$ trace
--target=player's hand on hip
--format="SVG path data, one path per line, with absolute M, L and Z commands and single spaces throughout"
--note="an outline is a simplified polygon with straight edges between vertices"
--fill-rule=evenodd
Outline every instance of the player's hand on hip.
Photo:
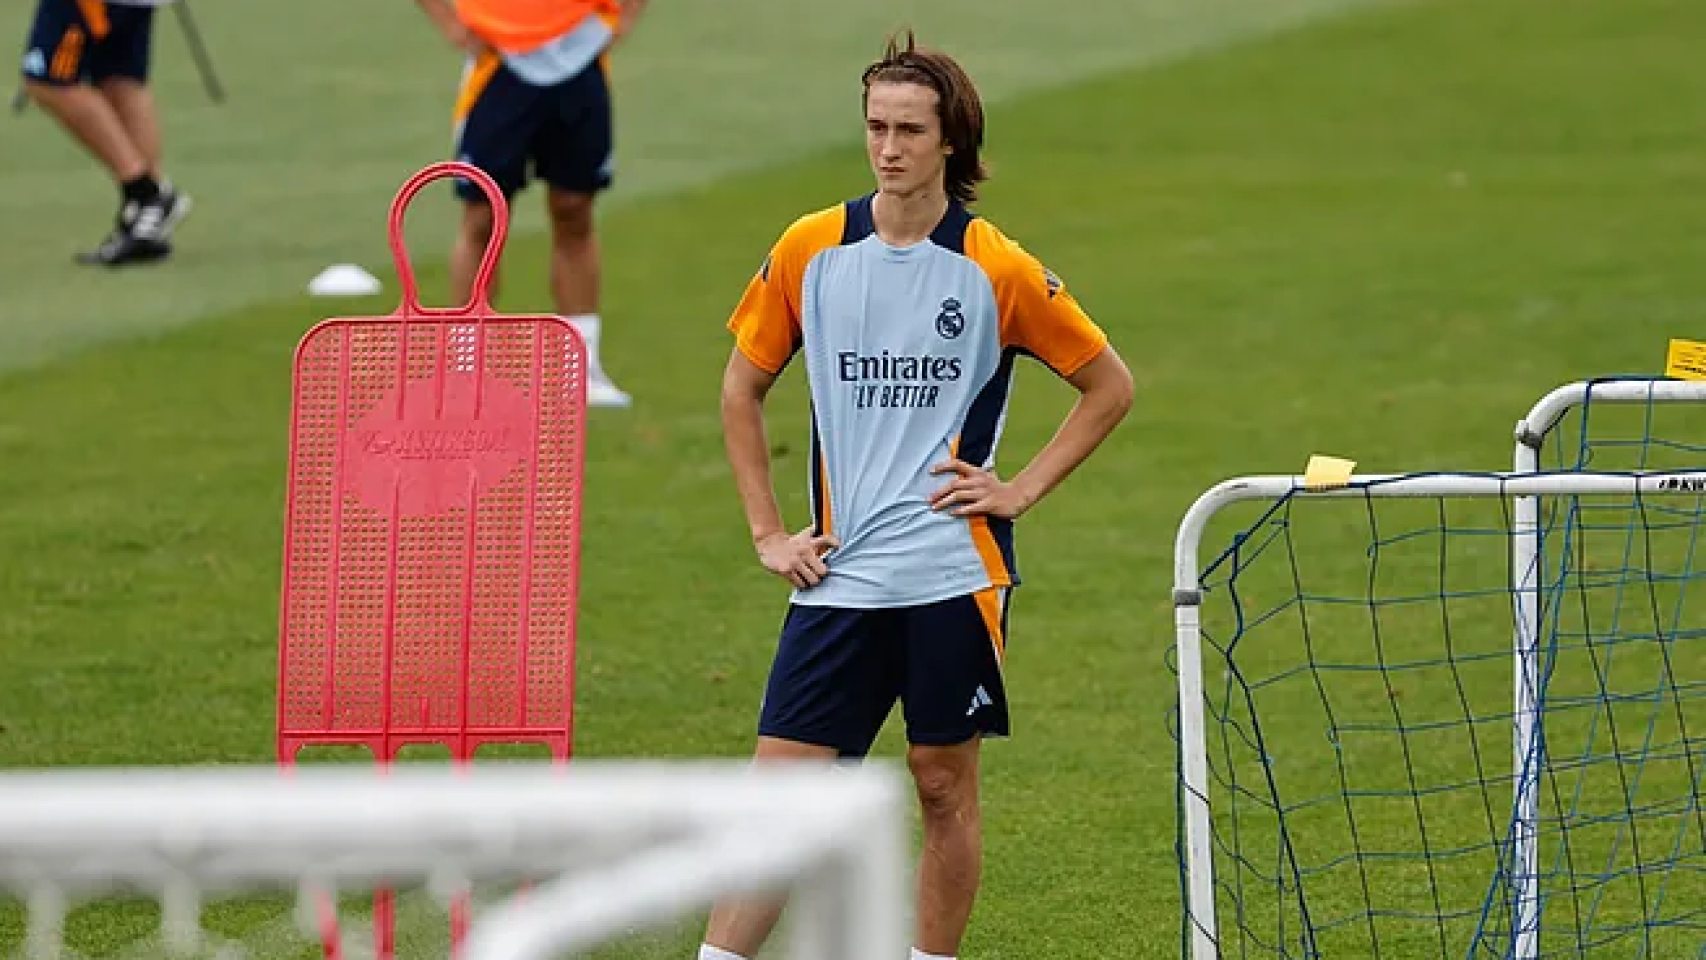
M 618 36 L 625 36 L 632 28 L 635 22 L 645 10 L 647 0 L 619 0 L 619 25 L 617 30 Z
M 815 586 L 828 576 L 829 570 L 823 559 L 824 554 L 841 544 L 834 535 L 815 535 L 808 529 L 792 535 L 780 531 L 760 539 L 756 545 L 760 560 L 767 570 L 787 580 L 797 589 L 806 589 Z
M 935 511 L 950 510 L 954 516 L 966 517 L 984 515 L 1012 519 L 1022 514 L 1031 505 L 1015 485 L 1001 481 L 995 473 L 954 458 L 931 467 L 932 475 L 951 474 L 954 478 L 933 493 L 930 499 L 930 507 Z
M 489 47 L 478 35 L 459 20 L 449 20 L 443 25 L 446 38 L 450 44 L 477 59 L 489 51 Z

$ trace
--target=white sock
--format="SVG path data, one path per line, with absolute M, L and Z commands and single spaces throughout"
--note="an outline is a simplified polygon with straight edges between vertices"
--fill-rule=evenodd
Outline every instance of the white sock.
M 738 955 L 707 944 L 701 944 L 698 955 L 696 960 L 747 960 Z
M 957 960 L 954 957 L 927 953 L 915 947 L 910 951 L 910 960 Z
M 589 374 L 596 379 L 606 378 L 600 359 L 599 346 L 599 338 L 601 323 L 598 314 L 581 314 L 564 318 L 575 327 L 585 341 Z

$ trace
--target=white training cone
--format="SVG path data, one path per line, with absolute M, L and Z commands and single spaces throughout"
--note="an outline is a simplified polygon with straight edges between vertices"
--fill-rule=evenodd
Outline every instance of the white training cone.
M 310 295 L 323 297 L 352 296 L 363 296 L 375 294 L 381 291 L 382 285 L 375 277 L 360 267 L 352 264 L 338 264 L 325 269 L 309 282 L 308 288 Z

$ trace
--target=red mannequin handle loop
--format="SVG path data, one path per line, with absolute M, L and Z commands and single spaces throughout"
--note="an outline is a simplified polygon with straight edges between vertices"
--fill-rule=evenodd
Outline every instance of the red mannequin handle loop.
M 428 166 L 413 176 L 400 190 L 392 204 L 389 217 L 389 239 L 402 291 L 402 313 L 467 315 L 476 311 L 489 312 L 489 286 L 507 237 L 509 214 L 507 202 L 495 181 L 481 169 L 460 161 L 445 161 Z M 410 202 L 428 183 L 449 177 L 461 177 L 472 181 L 482 189 L 493 211 L 493 229 L 473 283 L 469 302 L 454 308 L 426 308 L 421 303 L 416 278 L 410 262 L 403 235 L 405 213 Z

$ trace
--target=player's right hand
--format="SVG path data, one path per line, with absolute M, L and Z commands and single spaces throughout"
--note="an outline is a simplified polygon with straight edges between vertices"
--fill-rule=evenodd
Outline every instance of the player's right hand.
M 815 535 L 808 529 L 792 535 L 780 531 L 760 539 L 756 545 L 760 560 L 767 570 L 787 580 L 798 589 L 806 589 L 816 585 L 830 573 L 822 558 L 824 554 L 840 545 L 839 540 L 832 535 Z
M 619 0 L 619 18 L 616 32 L 619 39 L 625 37 L 632 29 L 635 22 L 645 10 L 647 0 Z
M 476 58 L 484 54 L 488 48 L 487 44 L 461 21 L 451 18 L 441 26 L 447 41 L 453 46 Z

